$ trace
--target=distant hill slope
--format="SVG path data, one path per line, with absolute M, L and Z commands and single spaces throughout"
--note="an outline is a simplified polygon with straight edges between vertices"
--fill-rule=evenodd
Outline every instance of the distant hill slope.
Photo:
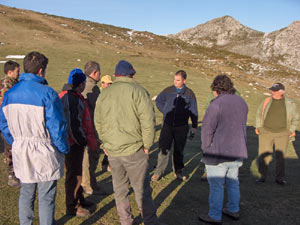
M 177 38 L 192 44 L 195 44 L 207 47 L 215 47 L 237 53 L 281 64 L 295 69 L 300 70 L 300 21 L 296 21 L 294 22 L 286 28 L 270 33 L 265 33 L 254 30 L 241 24 L 233 18 L 229 16 L 226 16 L 217 18 L 195 27 L 185 30 L 173 35 L 169 35 L 169 37 Z
M 282 81 L 291 92 L 300 97 L 300 71 L 295 70 L 278 64 L 274 61 L 261 61 L 258 56 L 263 54 L 258 51 L 263 48 L 259 45 L 271 46 L 265 50 L 281 46 L 278 41 L 282 41 L 277 34 L 277 40 L 273 43 L 273 33 L 267 35 L 243 26 L 232 18 L 227 16 L 213 20 L 204 25 L 199 25 L 197 32 L 192 29 L 186 31 L 185 40 L 157 35 L 152 33 L 137 31 L 89 21 L 79 20 L 8 7 L 0 5 L 0 61 L 5 61 L 7 55 L 24 55 L 33 50 L 40 51 L 46 54 L 50 60 L 48 72 L 55 75 L 48 77 L 50 83 L 56 90 L 60 90 L 62 84 L 71 68 L 76 67 L 83 67 L 87 60 L 100 60 L 103 71 L 113 72 L 115 64 L 121 59 L 127 59 L 134 63 L 144 77 L 137 77 L 149 88 L 156 86 L 166 86 L 165 82 L 177 69 L 184 69 L 193 73 L 192 78 L 202 77 L 209 80 L 218 74 L 226 73 L 234 80 L 235 84 L 247 86 L 251 84 L 255 90 L 263 90 L 276 81 Z M 274 51 L 268 50 L 268 54 L 261 58 L 273 57 Z M 197 36 L 200 41 L 201 45 L 195 45 Z M 258 58 L 250 58 L 246 53 L 254 57 L 256 53 Z M 3 71 L 3 64 L 0 63 L 0 70 Z M 268 36 L 268 42 L 262 42 Z M 277 61 L 285 59 L 281 56 Z M 292 32 L 287 30 L 280 31 Z M 206 38 L 210 36 L 215 38 Z

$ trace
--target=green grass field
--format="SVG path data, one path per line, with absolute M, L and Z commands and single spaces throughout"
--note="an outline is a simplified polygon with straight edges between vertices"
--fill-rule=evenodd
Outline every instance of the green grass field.
M 249 95 L 246 99 L 249 107 L 248 126 L 248 148 L 249 156 L 240 171 L 241 191 L 241 220 L 234 224 L 296 224 L 300 222 L 299 212 L 300 208 L 297 199 L 300 193 L 299 163 L 300 145 L 299 131 L 296 142 L 289 146 L 289 156 L 286 161 L 287 169 L 287 179 L 289 183 L 285 188 L 274 184 L 274 163 L 271 167 L 269 181 L 263 185 L 255 185 L 255 178 L 257 171 L 255 160 L 257 153 L 258 140 L 253 127 L 256 108 L 264 96 L 260 93 L 246 93 L 247 87 L 236 85 L 243 95 Z M 207 183 L 199 181 L 205 165 L 200 163 L 201 157 L 200 126 L 194 141 L 188 141 L 185 150 L 185 171 L 190 177 L 185 183 L 175 180 L 171 171 L 171 165 L 169 165 L 166 176 L 159 183 L 152 183 L 153 197 L 157 207 L 157 213 L 161 222 L 171 225 L 186 225 L 201 224 L 197 219 L 197 214 L 208 211 L 208 202 L 209 188 Z M 110 173 L 101 171 L 98 166 L 97 179 L 100 185 L 112 194 L 106 197 L 94 196 L 88 196 L 87 199 L 94 202 L 96 206 L 92 215 L 84 219 L 65 217 L 65 210 L 64 179 L 59 180 L 56 204 L 56 218 L 58 224 L 96 224 L 115 225 L 119 224 L 114 201 Z M 136 80 L 148 89 L 152 97 L 157 94 L 165 87 L 173 83 L 173 71 L 180 69 L 152 60 L 147 60 L 147 66 L 144 60 L 126 57 L 135 67 L 137 71 Z M 3 162 L 0 166 L 1 175 L 0 180 L 1 195 L 0 200 L 0 224 L 18 224 L 18 190 L 7 186 L 7 177 Z M 195 71 L 187 69 L 188 75 L 188 86 L 194 90 L 198 100 L 199 122 L 203 115 L 203 109 L 209 90 L 211 79 L 200 74 Z M 59 90 L 67 76 L 67 70 L 64 76 L 51 77 L 55 70 L 50 62 L 48 74 L 50 84 Z M 157 143 L 160 130 L 158 130 L 155 143 L 150 154 L 151 172 L 155 164 L 158 152 Z M 138 210 L 134 200 L 134 194 L 131 192 L 132 209 L 136 219 L 135 224 L 143 224 Z M 162 114 L 156 111 L 157 119 L 157 125 L 161 124 Z M 233 224 L 230 219 L 224 218 L 224 224 Z M 38 224 L 37 209 L 34 224 Z M 109 71 L 104 73 L 112 73 L 113 67 Z M 0 154 L 2 162 L 3 154 Z M 55 61 L 50 57 L 51 62 Z
M 268 181 L 262 185 L 256 185 L 257 168 L 255 162 L 258 149 L 258 139 L 254 132 L 255 115 L 258 106 L 264 97 L 263 93 L 268 91 L 261 86 L 251 86 L 248 82 L 257 82 L 268 86 L 284 76 L 290 76 L 289 69 L 273 66 L 279 68 L 278 72 L 265 72 L 263 76 L 255 74 L 251 75 L 246 73 L 249 69 L 245 62 L 260 63 L 256 60 L 221 51 L 191 46 L 186 46 L 181 42 L 167 39 L 160 36 L 153 36 L 154 40 L 145 38 L 148 32 L 135 38 L 144 45 L 137 44 L 125 36 L 127 29 L 120 28 L 33 13 L 28 11 L 24 14 L 19 10 L 4 7 L 0 5 L 0 42 L 4 43 L 0 48 L 0 61 L 5 60 L 5 56 L 12 54 L 24 55 L 31 51 L 40 51 L 49 58 L 49 63 L 46 77 L 50 86 L 59 92 L 66 81 L 69 73 L 75 67 L 83 68 L 87 61 L 92 60 L 100 62 L 102 75 L 108 74 L 113 75 L 116 63 L 121 59 L 125 59 L 132 63 L 137 72 L 135 79 L 147 89 L 152 97 L 156 95 L 166 87 L 173 84 L 173 77 L 175 72 L 180 69 L 186 70 L 188 75 L 187 85 L 195 92 L 198 101 L 199 121 L 201 121 L 205 104 L 213 77 L 221 73 L 228 73 L 233 80 L 235 85 L 249 106 L 247 142 L 249 157 L 244 163 L 240 170 L 241 206 L 241 221 L 233 222 L 224 216 L 223 220 L 224 224 L 262 225 L 285 224 L 300 224 L 300 208 L 299 204 L 300 188 L 299 164 L 300 148 L 300 135 L 298 126 L 296 141 L 290 144 L 286 161 L 286 176 L 289 183 L 284 187 L 274 184 L 275 163 L 271 163 Z M 202 157 L 200 136 L 201 128 L 201 122 L 196 135 L 193 141 L 188 141 L 185 150 L 185 171 L 189 177 L 185 183 L 174 179 L 169 163 L 166 176 L 157 183 L 151 183 L 158 216 L 160 221 L 169 225 L 191 225 L 202 224 L 197 220 L 198 213 L 208 212 L 208 203 L 209 187 L 207 183 L 200 180 L 204 167 L 200 161 Z M 97 178 L 99 185 L 111 193 L 107 196 L 87 196 L 87 199 L 97 204 L 91 216 L 85 219 L 65 217 L 65 205 L 64 178 L 59 180 L 55 216 L 58 224 L 79 224 L 118 225 L 119 221 L 113 196 L 111 177 L 109 172 L 102 173 L 99 166 L 97 172 Z M 18 204 L 19 190 L 7 186 L 7 176 L 3 160 L 3 146 L 0 147 L 0 225 L 10 225 L 19 224 L 18 217 Z M 159 130 L 158 128 L 155 142 L 150 153 L 151 175 L 157 158 Z M 136 217 L 134 224 L 143 224 L 138 210 L 134 200 L 134 193 L 130 193 L 134 217 Z M 287 95 L 295 99 L 300 110 L 300 102 L 296 96 L 299 91 L 290 84 L 287 89 Z M 156 109 L 157 127 L 162 123 L 162 115 Z M 34 224 L 38 224 L 38 207 L 36 202 L 36 206 Z M 215 59 L 221 62 L 213 64 L 207 63 L 207 59 Z M 293 71 L 291 76 L 300 77 L 300 72 Z M 88 31 L 88 25 L 96 27 L 93 31 Z M 181 47 L 186 53 L 178 53 Z M 0 64 L 0 71 L 3 72 L 3 64 Z M 59 26 L 68 23 L 68 27 Z M 114 33 L 118 35 L 117 39 L 113 37 Z M 23 60 L 17 60 L 21 65 Z M 239 69 L 243 65 L 246 69 Z

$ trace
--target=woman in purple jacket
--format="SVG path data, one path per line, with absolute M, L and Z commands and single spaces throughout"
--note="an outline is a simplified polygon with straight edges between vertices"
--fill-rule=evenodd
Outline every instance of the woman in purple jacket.
M 239 219 L 239 207 L 240 195 L 238 175 L 239 168 L 242 164 L 243 158 L 248 158 L 246 143 L 246 135 L 248 107 L 246 103 L 241 97 L 234 94 L 235 90 L 231 81 L 226 75 L 217 75 L 211 86 L 212 91 L 216 97 L 210 104 L 205 114 L 201 131 L 202 148 L 204 153 L 202 161 L 205 163 L 205 167 L 207 171 L 207 176 L 210 188 L 209 203 L 210 208 L 208 214 L 200 215 L 199 219 L 208 223 L 221 224 L 222 220 L 222 213 L 234 219 Z M 222 210 L 223 206 L 224 192 L 224 185 L 226 186 L 228 201 L 225 208 Z

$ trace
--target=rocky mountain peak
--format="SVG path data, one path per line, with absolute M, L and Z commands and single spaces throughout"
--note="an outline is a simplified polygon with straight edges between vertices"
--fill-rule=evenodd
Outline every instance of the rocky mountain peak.
M 216 18 L 209 21 L 204 24 L 208 25 L 212 25 L 222 27 L 222 28 L 231 30 L 240 29 L 244 26 L 239 23 L 239 22 L 232 17 L 230 16 L 225 16 L 217 18 Z
M 287 27 L 270 33 L 265 33 L 257 31 L 243 25 L 232 17 L 230 16 L 224 16 L 222 17 L 213 19 L 203 24 L 201 24 L 193 28 L 187 29 L 173 35 L 169 35 L 169 37 L 180 39 L 189 43 L 211 48 L 211 47 L 215 47 L 227 50 L 232 52 L 257 58 L 264 60 L 272 61 L 295 69 L 300 70 L 300 21 L 296 21 L 292 23 Z
M 191 44 L 196 44 L 201 45 L 206 47 L 221 46 L 225 46 L 230 43 L 234 41 L 238 41 L 242 40 L 246 37 L 256 36 L 260 34 L 261 32 L 256 31 L 245 26 L 241 24 L 231 16 L 222 16 L 224 17 L 217 18 L 209 21 L 203 24 L 201 24 L 193 28 L 188 29 L 180 32 L 174 35 L 170 35 L 170 37 L 177 38 L 188 42 Z
M 266 33 L 261 40 L 258 41 L 258 45 L 260 50 L 253 56 L 265 60 L 272 60 L 280 64 L 294 68 L 300 71 L 300 21 L 296 21 L 292 23 L 287 27 L 270 33 Z

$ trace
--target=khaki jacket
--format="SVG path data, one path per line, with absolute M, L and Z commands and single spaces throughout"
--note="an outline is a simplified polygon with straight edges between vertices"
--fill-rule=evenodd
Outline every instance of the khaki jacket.
M 91 111 L 92 118 L 94 119 L 94 112 L 96 104 L 97 99 L 100 94 L 100 90 L 98 86 L 97 87 L 97 82 L 88 76 L 87 77 L 86 82 L 86 86 L 83 92 L 81 93 L 85 99 L 89 106 Z
M 286 97 L 283 98 L 285 98 L 285 102 L 287 117 L 287 127 L 291 134 L 292 133 L 296 130 L 296 129 L 298 125 L 299 117 L 297 110 L 296 104 L 290 99 Z M 256 118 L 256 128 L 258 129 L 262 127 L 267 114 L 269 109 L 272 102 L 272 97 L 268 97 L 261 103 L 257 111 Z
M 110 156 L 125 156 L 133 154 L 138 151 L 142 147 L 148 149 L 152 146 L 155 136 L 155 117 L 154 108 L 148 93 L 145 89 L 131 78 L 127 77 L 117 77 L 113 84 L 103 90 L 97 101 L 95 111 L 95 125 L 100 138 L 103 144 L 103 148 L 107 151 Z

